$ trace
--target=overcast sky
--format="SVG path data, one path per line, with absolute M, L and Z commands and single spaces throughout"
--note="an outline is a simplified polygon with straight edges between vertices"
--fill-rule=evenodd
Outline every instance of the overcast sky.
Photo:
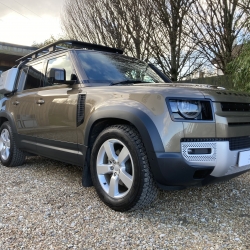
M 51 36 L 57 37 L 62 34 L 60 20 L 60 15 L 62 11 L 63 5 L 65 0 L 0 0 L 0 42 L 4 42 L 17 44 L 24 45 L 31 45 L 35 42 L 42 42 Z

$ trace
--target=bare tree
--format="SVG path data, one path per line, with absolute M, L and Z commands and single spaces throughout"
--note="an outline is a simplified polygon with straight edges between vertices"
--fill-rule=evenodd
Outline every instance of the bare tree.
M 226 74 L 227 64 L 231 62 L 240 52 L 241 46 L 236 46 L 237 43 L 241 44 L 247 38 L 246 27 L 247 20 L 246 9 L 249 8 L 250 0 L 205 0 L 207 1 L 198 0 L 192 6 L 190 13 L 190 22 L 189 31 L 190 37 L 198 46 L 199 51 L 213 64 L 224 73 Z
M 90 42 L 122 48 L 124 47 L 124 37 L 121 30 L 121 18 L 115 13 L 112 5 L 109 1 L 101 0 L 97 1 L 85 0 L 67 0 L 64 7 L 64 11 L 62 17 L 62 23 L 67 35 L 71 38 L 80 40 Z
M 63 26 L 67 34 L 72 38 L 119 48 L 124 49 L 127 54 L 131 55 L 144 60 L 148 60 L 149 50 L 149 44 L 148 40 L 153 29 L 151 18 L 152 18 L 151 9 L 141 7 L 142 3 L 138 0 L 128 0 L 124 1 L 114 0 L 101 0 L 97 1 L 85 0 L 67 0 L 65 6 L 62 21 Z M 143 5 L 146 6 L 148 0 L 144 0 Z
M 188 27 L 187 19 L 190 8 L 197 0 L 155 0 L 151 2 L 151 6 L 154 10 L 155 20 L 155 29 L 156 31 L 151 38 L 151 46 L 153 46 L 153 56 L 155 63 L 159 65 L 165 74 L 170 75 L 172 80 L 175 81 L 178 79 L 189 76 L 199 69 L 204 63 L 204 58 L 202 58 L 196 48 L 196 44 L 186 35 L 187 25 Z
M 185 35 L 187 15 L 191 5 L 197 0 L 146 0 L 142 1 L 138 0 L 100 0 L 96 1 L 88 0 L 67 0 L 64 9 L 62 19 L 62 23 L 65 30 L 69 37 L 76 39 L 124 49 L 126 54 L 148 61 L 152 61 L 162 69 L 164 73 L 171 76 L 172 80 L 176 81 L 179 78 L 187 76 L 191 74 L 202 66 L 204 62 L 200 57 L 200 52 L 195 51 L 196 46 L 190 38 Z

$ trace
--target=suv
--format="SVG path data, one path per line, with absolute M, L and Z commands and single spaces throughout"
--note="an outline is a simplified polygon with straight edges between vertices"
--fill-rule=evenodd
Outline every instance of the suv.
M 169 79 L 153 65 L 122 55 L 122 50 L 77 41 L 63 40 L 44 47 L 20 59 L 17 67 L 3 73 L 0 92 L 5 94 L 0 113 L 0 157 L 3 165 L 10 167 L 22 165 L 27 155 L 40 155 L 83 167 L 82 183 L 85 187 L 94 185 L 99 196 L 104 203 L 114 210 L 124 211 L 137 209 L 153 202 L 157 195 L 158 188 L 168 190 L 182 189 L 191 186 L 200 186 L 238 176 L 250 169 L 250 94 L 224 90 L 213 86 L 171 83 Z

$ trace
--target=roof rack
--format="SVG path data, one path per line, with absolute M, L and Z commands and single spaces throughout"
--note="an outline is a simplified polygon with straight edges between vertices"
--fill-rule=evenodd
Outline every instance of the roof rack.
M 30 53 L 23 57 L 16 60 L 17 62 L 22 61 L 29 59 L 33 59 L 37 58 L 43 54 L 45 54 L 56 51 L 61 50 L 74 48 L 81 49 L 87 49 L 101 51 L 109 52 L 114 53 L 123 54 L 123 50 L 115 48 L 108 47 L 106 46 L 88 43 L 74 40 L 60 40 L 45 46 L 31 53 Z M 65 45 L 63 46 L 57 46 L 59 45 Z

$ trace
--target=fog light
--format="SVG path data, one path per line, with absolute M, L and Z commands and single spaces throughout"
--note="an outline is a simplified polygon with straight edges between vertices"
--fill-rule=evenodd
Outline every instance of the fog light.
M 188 148 L 187 151 L 188 154 L 191 155 L 201 155 L 210 154 L 212 153 L 212 149 L 210 148 Z

